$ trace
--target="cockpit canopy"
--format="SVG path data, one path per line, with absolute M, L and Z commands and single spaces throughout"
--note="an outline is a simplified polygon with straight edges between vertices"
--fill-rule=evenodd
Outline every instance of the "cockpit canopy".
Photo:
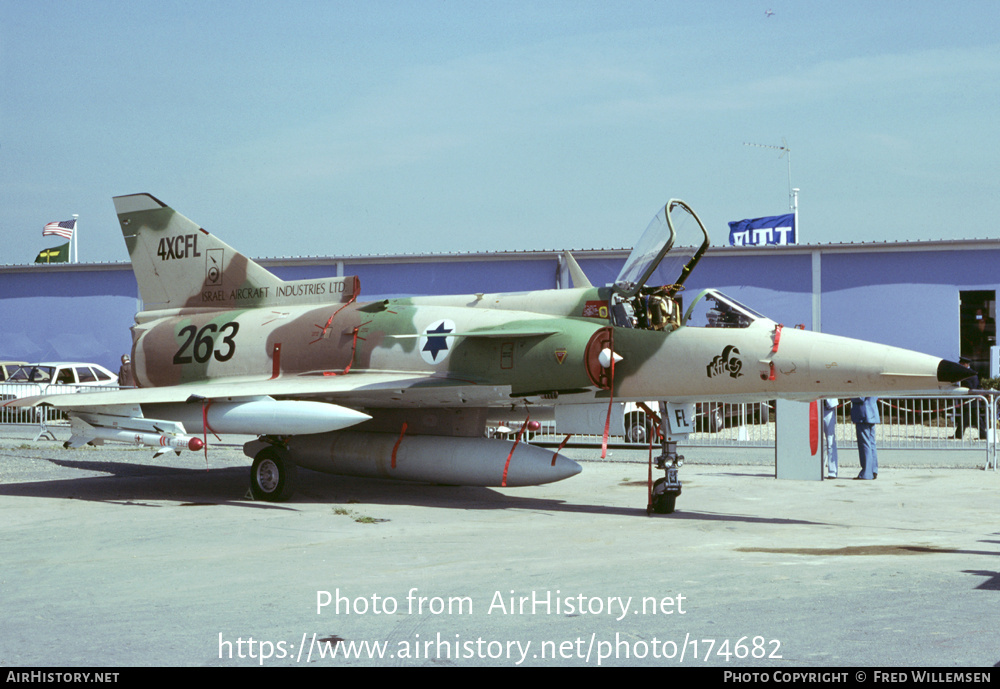
M 613 324 L 620 327 L 660 330 L 677 328 L 681 325 L 680 303 L 673 296 L 683 289 L 684 282 L 709 245 L 708 233 L 694 212 L 682 201 L 672 199 L 655 215 L 631 253 L 612 287 L 610 310 Z M 673 281 L 651 286 L 647 285 L 659 267 L 661 276 Z
M 685 281 L 709 245 L 708 233 L 694 212 L 683 201 L 671 200 L 654 217 L 629 256 L 611 289 L 611 321 L 618 327 L 661 330 L 685 326 L 712 328 L 745 328 L 757 321 L 770 319 L 714 289 L 706 289 L 699 293 L 681 317 L 681 299 L 677 295 L 683 288 Z M 659 276 L 674 280 L 660 286 L 647 284 L 659 268 Z
M 614 292 L 627 299 L 638 296 L 658 267 L 662 267 L 661 274 L 674 281 L 666 284 L 668 297 L 680 290 L 687 277 L 710 243 L 708 234 L 698 217 L 683 201 L 672 199 L 654 217 L 635 246 L 614 283 Z
M 765 316 L 714 289 L 707 289 L 700 292 L 688 308 L 685 314 L 683 323 L 687 326 L 714 328 L 745 328 L 758 320 L 768 320 Z

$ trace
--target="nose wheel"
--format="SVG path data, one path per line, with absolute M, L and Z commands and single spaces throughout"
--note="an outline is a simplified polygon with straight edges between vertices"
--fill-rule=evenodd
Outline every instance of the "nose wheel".
M 657 480 L 653 483 L 647 508 L 647 515 L 655 514 L 669 514 L 674 512 L 676 499 L 681 494 L 682 486 L 679 476 L 679 468 L 683 463 L 683 456 L 678 455 L 676 451 L 676 442 L 664 440 L 663 453 L 656 459 L 656 468 L 665 470 L 665 476 Z

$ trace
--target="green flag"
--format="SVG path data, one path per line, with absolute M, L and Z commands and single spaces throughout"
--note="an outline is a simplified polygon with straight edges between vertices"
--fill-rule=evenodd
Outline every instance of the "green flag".
M 48 263 L 69 262 L 69 242 L 62 245 L 41 251 L 37 256 L 34 263 Z

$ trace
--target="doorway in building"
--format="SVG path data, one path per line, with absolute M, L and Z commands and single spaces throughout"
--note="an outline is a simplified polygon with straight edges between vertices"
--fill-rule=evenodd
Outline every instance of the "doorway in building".
M 976 291 L 960 291 L 960 320 L 961 354 L 963 358 L 968 359 L 969 364 L 977 373 L 981 379 L 990 377 L 990 347 L 996 345 L 996 290 L 978 290 Z

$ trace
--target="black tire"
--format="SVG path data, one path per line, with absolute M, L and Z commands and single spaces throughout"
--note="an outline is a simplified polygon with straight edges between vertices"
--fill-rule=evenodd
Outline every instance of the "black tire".
M 647 510 L 648 513 L 666 514 L 670 514 L 674 512 L 676 499 L 681 491 L 666 491 L 659 487 L 666 482 L 666 478 L 661 478 L 654 482 L 652 500 L 650 505 Z
M 291 497 L 294 492 L 297 476 L 297 466 L 285 457 L 276 449 L 272 447 L 261 450 L 256 456 L 252 465 L 250 485 L 252 495 L 257 500 L 276 502 L 284 501 Z

